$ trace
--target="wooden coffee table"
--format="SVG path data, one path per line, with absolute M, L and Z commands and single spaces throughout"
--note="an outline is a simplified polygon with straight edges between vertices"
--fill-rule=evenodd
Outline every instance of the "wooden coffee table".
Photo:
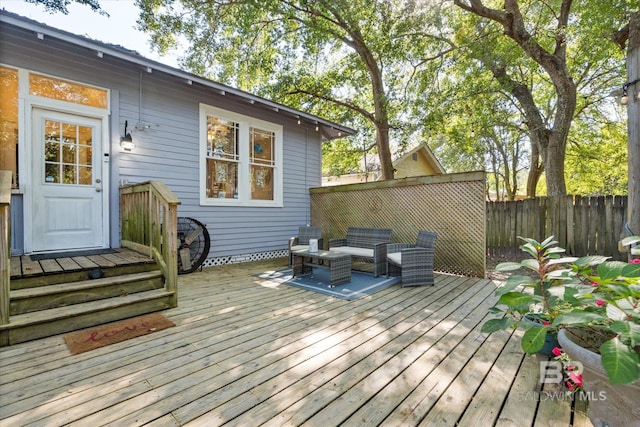
M 330 281 L 329 286 L 333 287 L 340 284 L 349 283 L 351 280 L 351 255 L 349 254 L 332 251 L 319 250 L 315 252 L 304 250 L 292 251 L 293 263 L 293 277 L 311 273 L 313 268 L 328 268 L 330 275 Z

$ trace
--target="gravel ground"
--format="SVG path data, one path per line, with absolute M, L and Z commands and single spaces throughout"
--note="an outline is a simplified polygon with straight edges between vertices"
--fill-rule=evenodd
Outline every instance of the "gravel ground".
M 492 280 L 503 281 L 510 275 L 514 274 L 523 275 L 528 275 L 535 279 L 539 276 L 534 272 L 530 270 L 522 268 L 523 269 L 507 272 L 496 271 L 495 268 L 497 265 L 503 262 L 519 262 L 525 257 L 521 257 L 495 256 L 496 257 L 486 256 L 486 262 L 487 278 Z

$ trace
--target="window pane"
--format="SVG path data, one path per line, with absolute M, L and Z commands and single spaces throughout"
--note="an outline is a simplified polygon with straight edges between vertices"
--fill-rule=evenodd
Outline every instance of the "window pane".
M 18 81 L 18 71 L 0 66 L 0 170 L 7 170 L 12 171 L 12 188 L 18 188 Z
M 273 165 L 275 152 L 274 148 L 275 138 L 275 133 L 271 131 L 267 131 L 252 127 L 250 130 L 250 139 L 251 163 Z
M 44 121 L 44 133 L 45 183 L 92 185 L 92 145 L 93 128 L 75 124 L 48 120 Z
M 209 158 L 207 160 L 207 178 L 206 193 L 208 198 L 220 198 L 225 199 L 238 197 L 238 163 Z
M 90 147 L 80 146 L 78 148 L 78 164 L 83 165 L 92 165 L 92 150 Z
M 45 166 L 45 182 L 48 183 L 59 183 L 60 181 L 59 173 L 60 173 L 59 165 L 57 164 L 46 163 Z
M 217 158 L 234 160 L 238 160 L 238 150 L 239 124 L 234 122 L 209 116 L 207 118 L 207 156 Z
M 63 165 L 63 175 L 62 179 L 64 184 L 76 184 L 77 182 L 76 171 L 76 166 L 74 165 Z
M 79 184 L 87 185 L 91 185 L 92 183 L 92 169 L 89 165 L 89 167 L 84 166 L 80 166 L 78 167 L 79 177 Z
M 59 143 L 55 142 L 47 141 L 45 144 L 45 161 L 52 162 L 60 162 L 60 147 Z
M 84 105 L 105 109 L 107 108 L 107 91 L 105 90 L 63 80 L 36 74 L 30 74 L 29 79 L 29 93 L 33 95 Z
M 273 200 L 273 168 L 258 166 L 252 166 L 251 198 L 255 200 Z
M 75 151 L 76 146 L 72 144 L 63 144 L 62 147 L 62 162 L 65 163 L 75 163 L 76 157 L 76 149 Z

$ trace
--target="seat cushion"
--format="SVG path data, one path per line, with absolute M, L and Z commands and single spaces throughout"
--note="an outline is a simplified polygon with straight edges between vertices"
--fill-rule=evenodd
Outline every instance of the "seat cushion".
M 331 250 L 329 251 L 346 253 L 353 255 L 352 256 L 368 258 L 373 258 L 374 254 L 374 250 L 365 248 L 346 246 L 339 246 L 328 249 Z
M 387 256 L 387 260 L 396 265 L 401 265 L 401 252 L 394 252 L 392 253 L 388 253 Z
M 291 252 L 292 251 L 301 250 L 307 250 L 309 249 L 309 245 L 294 245 L 290 247 Z

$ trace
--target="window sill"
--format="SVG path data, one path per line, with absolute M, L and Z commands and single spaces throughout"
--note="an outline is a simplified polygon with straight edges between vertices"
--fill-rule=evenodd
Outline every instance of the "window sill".
M 234 199 L 225 199 L 221 200 L 213 199 L 205 199 L 200 201 L 200 206 L 230 207 L 255 207 L 278 208 L 283 208 L 283 203 L 278 201 L 266 201 L 262 202 L 254 201 L 246 201 Z

